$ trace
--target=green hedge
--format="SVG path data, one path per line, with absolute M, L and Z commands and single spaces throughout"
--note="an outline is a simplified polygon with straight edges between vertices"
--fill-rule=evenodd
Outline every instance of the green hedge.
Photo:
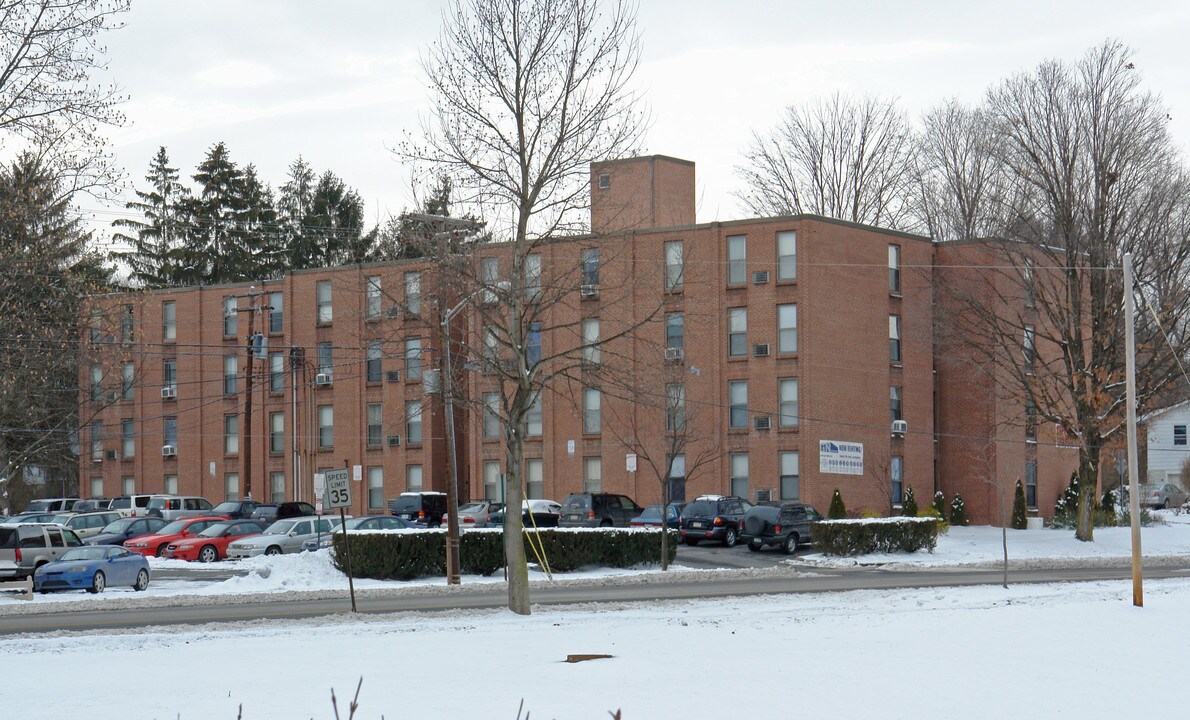
M 816 522 L 811 525 L 811 539 L 818 550 L 829 555 L 853 556 L 872 553 L 915 552 L 924 548 L 932 552 L 936 546 L 939 529 L 939 522 L 933 518 L 911 517 L 895 517 L 858 520 L 829 520 Z
M 530 545 L 530 535 L 539 538 L 551 571 L 566 572 L 592 566 L 625 568 L 647 563 L 660 563 L 660 534 L 659 530 L 589 529 L 549 529 L 525 530 L 527 555 L 529 563 L 537 563 L 537 557 Z M 404 580 L 445 575 L 446 535 L 444 531 L 429 531 L 409 532 L 348 534 L 351 550 L 353 576 L 362 578 Z M 461 570 L 464 574 L 492 575 L 503 567 L 503 532 L 498 530 L 462 531 L 460 539 Z M 343 554 L 343 534 L 333 536 L 332 559 L 337 568 L 346 573 L 346 563 Z M 671 530 L 668 548 L 669 562 L 674 560 L 678 543 L 677 532 Z

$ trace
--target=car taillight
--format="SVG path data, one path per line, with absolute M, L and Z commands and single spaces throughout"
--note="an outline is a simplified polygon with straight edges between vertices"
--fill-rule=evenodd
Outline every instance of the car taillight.
M 18 565 L 22 560 L 22 555 L 21 550 L 19 547 L 15 549 L 15 561 Z
M 474 517 L 468 516 L 464 516 L 462 519 L 463 523 L 472 523 L 472 525 L 475 521 Z
M 724 520 L 720 517 L 716 517 L 713 522 L 713 525 L 718 526 L 720 526 L 724 524 Z
M 588 519 L 593 519 L 595 518 L 595 514 L 592 510 L 588 512 Z
M 419 510 L 418 513 L 418 517 L 419 519 L 423 519 L 425 518 L 425 514 L 424 510 Z
M 774 533 L 781 533 L 781 526 L 779 525 L 775 525 L 774 528 Z

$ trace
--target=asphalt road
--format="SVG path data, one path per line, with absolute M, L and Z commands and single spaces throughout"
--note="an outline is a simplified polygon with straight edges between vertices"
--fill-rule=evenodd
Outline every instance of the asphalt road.
M 538 605 L 560 605 L 599 602 L 623 602 L 688 599 L 748 595 L 920 587 L 936 587 L 999 584 L 1002 572 L 994 569 L 966 570 L 943 569 L 912 571 L 886 571 L 875 568 L 828 570 L 808 568 L 809 573 L 792 577 L 732 578 L 701 577 L 670 582 L 622 585 L 593 583 L 533 587 L 532 602 Z M 275 595 L 252 601 L 210 605 L 124 608 L 110 607 L 94 610 L 65 612 L 49 606 L 45 612 L 0 615 L 0 634 L 123 629 L 270 619 L 296 619 L 347 613 L 351 607 L 345 591 L 337 598 L 287 600 Z M 441 587 L 398 594 L 362 593 L 357 603 L 359 612 L 372 614 L 397 612 L 503 608 L 507 598 L 503 583 L 466 586 L 445 593 Z M 1123 584 L 1120 592 L 1129 593 L 1130 568 L 1125 563 L 1115 567 L 1030 570 L 1011 570 L 1010 583 L 1025 583 L 1120 580 Z M 1145 578 L 1190 577 L 1190 567 L 1146 567 Z

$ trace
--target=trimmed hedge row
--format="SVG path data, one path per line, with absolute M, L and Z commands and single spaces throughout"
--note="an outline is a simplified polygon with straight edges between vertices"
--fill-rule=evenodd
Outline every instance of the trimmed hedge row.
M 530 544 L 532 539 L 539 539 L 551 572 L 566 572 L 589 566 L 626 568 L 645 563 L 660 562 L 660 530 L 588 529 L 549 529 L 525 530 L 527 556 L 530 563 L 537 563 L 537 558 Z M 446 531 L 427 530 L 418 532 L 366 533 L 346 535 L 351 548 L 353 577 L 406 580 L 445 575 Z M 503 567 L 503 532 L 499 530 L 461 532 L 460 557 L 462 573 L 491 576 Z M 337 568 L 346 573 L 342 533 L 333 536 L 332 559 Z M 678 543 L 677 532 L 671 530 L 668 551 L 670 563 L 675 558 Z
M 939 523 L 937 519 L 928 517 L 894 517 L 853 520 L 829 520 L 816 522 L 811 525 L 811 539 L 819 551 L 829 555 L 853 556 L 872 553 L 915 552 L 924 548 L 932 552 L 936 546 L 939 532 Z

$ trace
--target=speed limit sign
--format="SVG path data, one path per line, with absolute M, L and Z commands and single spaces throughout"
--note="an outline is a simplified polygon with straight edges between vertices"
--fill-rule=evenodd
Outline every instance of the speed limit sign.
M 350 472 L 347 468 L 338 470 L 328 470 L 324 472 L 325 478 L 325 490 L 324 499 L 327 509 L 350 507 L 352 503 L 350 487 Z

